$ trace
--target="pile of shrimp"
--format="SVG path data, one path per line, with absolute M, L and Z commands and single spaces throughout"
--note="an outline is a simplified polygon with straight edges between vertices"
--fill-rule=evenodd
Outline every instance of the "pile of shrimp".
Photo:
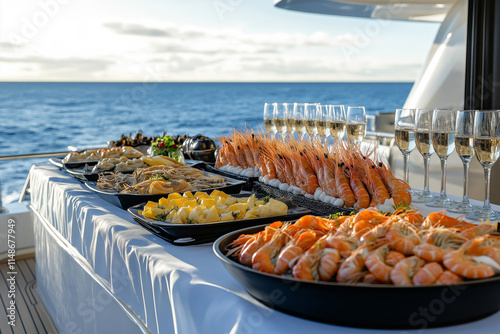
M 446 215 L 442 212 L 430 214 L 425 218 L 414 210 L 405 211 L 399 210 L 390 215 L 384 215 L 373 207 L 353 215 L 330 219 L 307 215 L 292 223 L 274 222 L 259 233 L 248 235 L 242 234 L 227 247 L 228 256 L 237 260 L 242 264 L 259 271 L 311 281 L 328 281 L 348 283 L 391 284 L 401 286 L 453 284 L 461 282 L 465 279 L 478 279 L 490 277 L 500 273 L 500 238 L 494 226 L 488 224 L 476 225 Z
M 395 204 L 409 205 L 411 201 L 410 186 L 402 180 L 398 179 L 393 175 L 389 166 L 376 159 L 371 160 L 368 156 L 374 156 L 373 151 L 363 155 L 360 148 L 351 142 L 339 141 L 330 147 L 318 142 L 310 142 L 298 141 L 292 138 L 282 139 L 275 139 L 264 133 L 255 133 L 251 131 L 241 132 L 235 130 L 231 136 L 219 138 L 221 144 L 215 166 L 220 169 L 234 172 L 249 176 L 255 176 L 254 171 L 258 170 L 259 179 L 265 183 L 278 188 L 338 206 L 352 208 L 358 210 L 372 206 L 383 205 L 385 201 L 392 198 Z

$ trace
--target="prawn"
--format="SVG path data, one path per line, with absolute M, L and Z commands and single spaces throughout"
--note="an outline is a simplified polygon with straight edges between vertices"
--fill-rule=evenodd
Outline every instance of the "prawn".
M 419 269 L 425 265 L 425 261 L 417 256 L 411 256 L 397 263 L 394 268 L 391 272 L 390 276 L 391 280 L 394 285 L 403 286 L 413 285 L 413 278 L 416 273 Z
M 442 267 L 439 263 L 435 262 L 431 262 L 426 264 L 421 268 L 417 271 L 413 277 L 413 283 L 416 285 L 430 285 L 434 284 L 444 271 Z
M 448 253 L 444 255 L 443 259 L 443 263 L 447 269 L 460 276 L 473 279 L 484 278 L 490 277 L 495 275 L 494 270 L 488 264 L 477 262 L 473 257 L 466 254 L 467 250 L 472 246 L 474 246 L 474 242 L 481 241 L 473 239 L 463 244 L 458 250 L 456 250 Z

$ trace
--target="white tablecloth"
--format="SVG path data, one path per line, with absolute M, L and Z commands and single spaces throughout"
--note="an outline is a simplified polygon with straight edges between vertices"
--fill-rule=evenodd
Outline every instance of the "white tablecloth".
M 32 168 L 29 175 L 30 181 L 32 207 L 54 227 L 88 263 L 90 270 L 101 278 L 116 297 L 125 303 L 144 323 L 152 333 L 314 333 L 387 333 L 387 330 L 371 330 L 342 327 L 306 320 L 270 309 L 252 298 L 236 280 L 228 273 L 212 251 L 212 244 L 179 247 L 172 245 L 150 233 L 133 221 L 127 212 L 104 201 L 78 181 L 51 165 L 39 165 Z M 430 333 L 498 333 L 500 312 L 487 318 L 463 325 L 425 330 Z M 50 270 L 66 270 L 55 263 Z M 421 333 L 421 330 L 395 332 Z M 69 308 L 77 306 L 76 305 L 64 305 Z M 42 272 L 37 275 L 47 274 Z

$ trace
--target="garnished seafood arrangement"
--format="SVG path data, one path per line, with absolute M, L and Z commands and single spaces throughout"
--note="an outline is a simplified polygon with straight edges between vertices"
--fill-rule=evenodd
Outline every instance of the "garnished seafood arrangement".
M 156 165 L 146 168 L 138 168 L 131 174 L 118 173 L 104 174 L 100 174 L 97 186 L 102 189 L 113 190 L 121 193 L 138 194 L 167 194 L 175 192 L 181 192 L 222 187 L 226 185 L 224 178 L 216 175 L 205 175 L 201 170 L 190 167 L 180 163 L 174 162 L 170 165 Z
M 129 146 L 122 146 L 124 147 L 107 148 L 88 150 L 81 152 L 77 152 L 69 153 L 62 161 L 63 163 L 74 162 L 81 162 L 100 161 L 107 158 L 116 158 L 125 157 L 129 159 L 138 158 L 142 156 L 143 154 L 137 150 Z
M 392 284 L 400 286 L 453 284 L 469 279 L 480 279 L 490 277 L 500 273 L 500 238 L 494 226 L 486 224 L 476 225 L 445 215 L 444 212 L 432 213 L 425 217 L 414 211 L 396 210 L 392 215 L 386 215 L 371 207 L 354 215 L 328 219 L 307 215 L 292 223 L 275 222 L 260 232 L 252 235 L 241 235 L 228 246 L 227 256 L 237 259 L 240 263 L 262 272 L 283 275 L 290 275 L 298 279 L 313 281 L 328 281 L 346 283 Z
M 268 134 L 235 131 L 233 135 L 219 138 L 222 145 L 218 152 L 218 156 L 215 167 L 224 170 L 248 176 L 259 176 L 261 181 L 272 186 L 324 202 L 356 209 L 360 209 L 383 204 L 390 198 L 397 204 L 409 205 L 411 201 L 410 186 L 403 181 L 394 177 L 389 166 L 375 159 L 368 158 L 375 154 L 362 154 L 359 147 L 349 142 L 336 142 L 331 148 L 316 142 L 307 142 L 299 141 L 289 138 L 285 140 L 272 138 Z
M 170 194 L 167 198 L 162 198 L 157 202 L 149 202 L 144 206 L 144 211 L 140 212 L 145 218 L 177 224 L 188 224 L 211 223 L 247 219 L 260 218 L 287 214 L 288 208 L 286 204 L 280 201 L 271 198 L 259 199 L 253 194 L 248 197 L 239 198 L 231 196 L 219 190 L 214 190 L 210 195 L 203 192 L 198 192 L 194 194 L 188 191 L 181 195 L 177 193 Z

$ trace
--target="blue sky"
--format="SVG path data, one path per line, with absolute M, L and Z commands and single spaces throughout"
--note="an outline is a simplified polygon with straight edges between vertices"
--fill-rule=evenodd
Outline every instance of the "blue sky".
M 392 21 L 380 21 L 288 11 L 274 7 L 272 0 L 105 0 L 0 0 L 0 81 L 144 81 L 148 80 L 167 81 L 415 81 L 439 27 L 437 23 L 423 23 Z M 375 23 L 377 30 L 369 34 L 369 27 Z

